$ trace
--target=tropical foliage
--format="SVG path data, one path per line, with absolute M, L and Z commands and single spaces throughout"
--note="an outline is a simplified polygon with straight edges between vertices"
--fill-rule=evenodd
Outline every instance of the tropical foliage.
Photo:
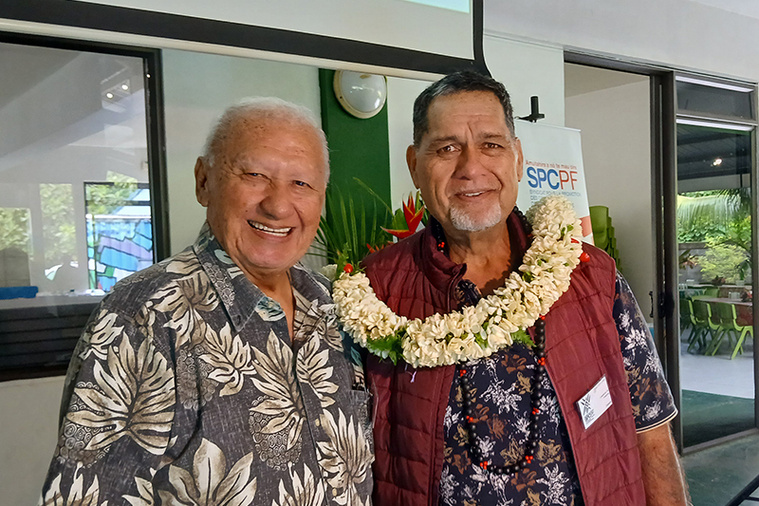
M 369 199 L 357 199 L 354 195 L 346 193 L 338 187 L 331 187 L 327 195 L 326 204 L 327 216 L 322 216 L 314 247 L 318 255 L 324 257 L 328 264 L 336 264 L 340 271 L 347 263 L 357 267 L 364 257 L 392 242 L 394 237 L 403 238 L 413 234 L 419 225 L 427 223 L 428 216 L 419 192 L 414 196 L 410 196 L 400 209 L 394 211 L 388 203 L 361 180 L 354 178 L 357 184 L 365 190 Z
M 686 193 L 678 196 L 677 218 L 678 224 L 678 241 L 682 243 L 701 242 L 705 244 L 706 250 L 704 255 L 694 256 L 688 250 L 682 254 L 691 265 L 695 264 L 701 266 L 702 279 L 724 278 L 728 281 L 736 281 L 744 279 L 749 275 L 751 267 L 751 198 L 750 188 L 739 188 Z
M 28 254 L 31 254 L 31 225 L 30 210 L 26 208 L 0 208 L 0 251 L 9 248 L 16 248 Z
M 698 263 L 701 267 L 702 279 L 708 281 L 717 278 L 724 278 L 725 282 L 732 283 L 743 279 L 747 271 L 742 267 L 747 260 L 745 252 L 736 246 L 728 245 L 717 245 L 707 249 L 704 255 L 699 257 Z

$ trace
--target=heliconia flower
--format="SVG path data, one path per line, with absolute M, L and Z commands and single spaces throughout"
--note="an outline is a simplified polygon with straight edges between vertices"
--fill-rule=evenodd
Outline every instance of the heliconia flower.
M 404 216 L 407 226 L 407 230 L 381 228 L 386 232 L 400 239 L 407 237 L 415 233 L 422 219 L 425 210 L 424 205 L 420 205 L 419 209 L 416 208 L 416 203 L 411 195 L 409 195 L 408 202 L 403 204 L 402 207 Z

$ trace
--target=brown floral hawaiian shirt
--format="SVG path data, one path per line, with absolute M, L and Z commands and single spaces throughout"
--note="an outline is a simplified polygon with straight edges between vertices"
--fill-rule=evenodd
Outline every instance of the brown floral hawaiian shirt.
M 205 225 L 195 244 L 177 255 L 119 282 L 94 313 L 75 351 L 65 384 L 59 440 L 43 490 L 42 504 L 49 505 L 257 505 L 365 505 L 371 502 L 373 450 L 361 360 L 355 348 L 345 343 L 338 330 L 326 280 L 298 265 L 290 270 L 296 306 L 294 347 L 282 308 L 250 282 L 225 253 Z

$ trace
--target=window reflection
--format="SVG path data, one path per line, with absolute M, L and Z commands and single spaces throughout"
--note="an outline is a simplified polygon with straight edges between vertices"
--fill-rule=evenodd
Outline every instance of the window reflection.
M 146 105 L 144 85 L 143 57 L 0 43 L 0 238 L 0 380 L 40 374 L 62 373 L 94 306 L 116 281 L 154 262 L 148 166 Z
M 90 298 L 107 292 L 117 280 L 153 262 L 153 255 L 147 158 L 146 113 L 142 58 L 0 43 L 0 68 L 16 68 L 16 72 L 0 74 L 0 183 L 0 228 L 1 272 L 21 274 L 0 280 L 5 287 L 30 287 L 23 295 L 41 297 L 65 295 Z M 18 297 L 19 291 L 0 290 L 1 307 L 37 305 Z

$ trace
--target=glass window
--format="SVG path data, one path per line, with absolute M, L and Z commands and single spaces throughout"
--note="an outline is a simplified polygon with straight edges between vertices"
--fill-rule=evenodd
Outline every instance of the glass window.
M 677 131 L 677 149 L 678 179 L 681 183 L 685 180 L 701 180 L 705 178 L 724 178 L 721 187 L 725 187 L 725 181 L 729 187 L 741 184 L 735 177 L 751 174 L 752 137 L 751 133 L 752 127 L 741 130 L 722 128 L 718 126 L 705 126 L 681 123 L 689 120 L 678 120 Z M 703 181 L 699 181 L 699 189 L 704 186 Z
M 731 117 L 745 119 L 755 119 L 755 93 L 753 87 L 709 82 L 683 76 L 678 76 L 676 85 L 678 108 L 680 112 L 689 112 L 726 117 Z
M 145 66 L 144 57 L 6 43 L 0 43 L 0 164 L 0 378 L 7 378 L 8 371 L 33 368 L 65 369 L 75 342 L 92 308 L 118 280 L 155 262 L 150 194 Z

